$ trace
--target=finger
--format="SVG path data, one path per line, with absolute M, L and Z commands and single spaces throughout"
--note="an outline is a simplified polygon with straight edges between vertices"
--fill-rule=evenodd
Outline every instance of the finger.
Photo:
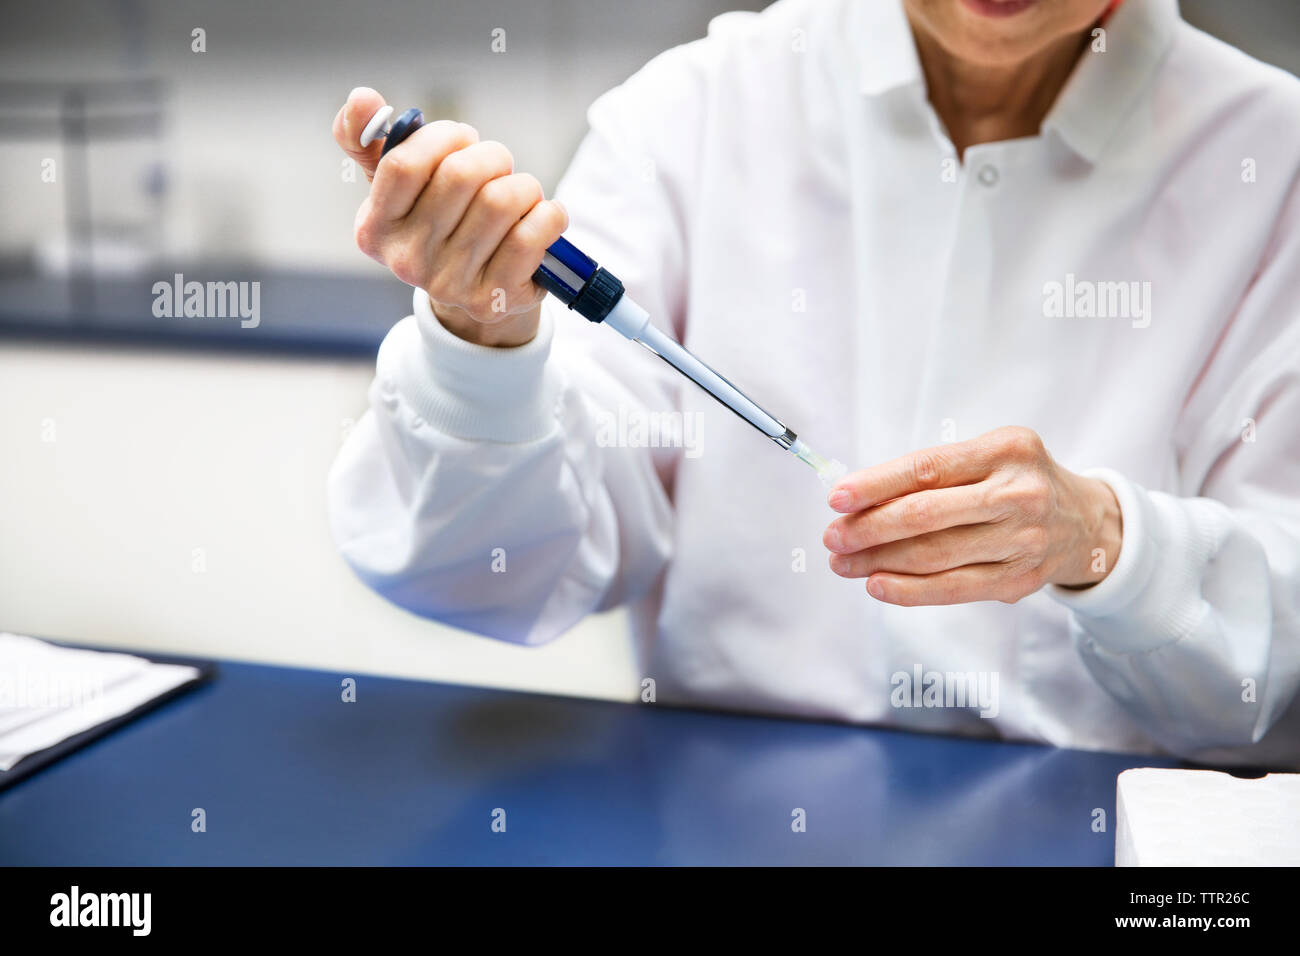
M 467 273 L 481 278 L 487 264 L 506 235 L 527 213 L 543 199 L 543 192 L 539 182 L 532 175 L 520 173 L 498 178 L 485 183 L 475 196 L 458 226 L 446 242 L 443 250 L 447 260 L 463 263 Z
M 383 157 L 374 175 L 371 196 L 375 214 L 388 221 L 401 219 L 410 213 L 417 199 L 429 183 L 436 167 L 448 155 L 477 142 L 477 132 L 467 125 L 445 120 L 425 124 Z
M 846 554 L 877 547 L 884 544 L 963 525 L 981 524 L 1001 517 L 988 504 L 988 489 L 982 484 L 918 492 L 894 499 L 870 509 L 838 518 L 829 525 L 822 541 L 831 552 Z
M 957 527 L 886 544 L 850 554 L 832 554 L 829 561 L 832 572 L 847 578 L 864 578 L 883 571 L 912 575 L 925 575 L 973 564 L 1000 562 L 1016 553 L 1014 545 L 999 534 L 995 526 L 981 524 Z
M 508 308 L 513 311 L 514 304 L 530 305 L 539 299 L 541 292 L 532 282 L 532 277 L 543 260 L 547 248 L 559 238 L 568 227 L 568 213 L 557 200 L 545 200 L 538 203 L 512 227 L 491 257 L 484 270 L 484 282 L 490 286 L 506 290 Z
M 944 605 L 993 600 L 1012 603 L 1036 590 L 1042 585 L 1030 575 L 1004 563 L 969 565 L 928 575 L 907 575 L 884 572 L 874 574 L 867 580 L 866 589 L 871 596 L 885 603 L 901 606 Z
M 996 464 L 996 447 L 985 435 L 969 441 L 934 447 L 914 452 L 888 462 L 855 472 L 839 480 L 828 495 L 828 503 L 832 509 L 842 513 L 859 511 L 892 499 L 919 491 L 967 484 L 981 480 L 991 473 Z
M 351 91 L 347 100 L 336 116 L 333 123 L 333 134 L 336 141 L 346 154 L 362 168 L 368 180 L 372 180 L 382 151 L 383 141 L 379 140 L 366 147 L 360 145 L 360 136 L 366 125 L 379 109 L 385 105 L 384 98 L 375 90 L 365 87 L 359 87 Z
M 457 228 L 475 195 L 487 182 L 512 174 L 514 166 L 513 156 L 505 146 L 498 142 L 489 140 L 474 143 L 445 156 L 437 166 L 415 205 L 411 215 L 418 221 L 429 224 L 432 242 L 440 246 Z

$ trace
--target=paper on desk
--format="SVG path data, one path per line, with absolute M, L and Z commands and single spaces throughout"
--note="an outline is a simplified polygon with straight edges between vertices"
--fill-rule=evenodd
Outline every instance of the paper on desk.
M 157 663 L 126 654 L 59 647 L 33 638 L 0 632 L 0 771 L 7 771 L 25 757 L 131 711 L 153 699 L 199 676 L 195 667 Z
M 1154 768 L 1129 769 L 1118 776 L 1117 797 L 1116 866 L 1300 866 L 1300 774 L 1272 773 L 1257 779 L 1238 778 L 1219 771 Z

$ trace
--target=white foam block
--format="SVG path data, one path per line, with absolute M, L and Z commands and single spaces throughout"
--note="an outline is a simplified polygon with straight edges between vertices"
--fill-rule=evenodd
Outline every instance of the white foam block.
M 1143 768 L 1121 772 L 1117 786 L 1116 866 L 1230 866 L 1235 865 L 1300 866 L 1300 774 L 1275 773 L 1256 779 L 1238 778 L 1219 771 Z

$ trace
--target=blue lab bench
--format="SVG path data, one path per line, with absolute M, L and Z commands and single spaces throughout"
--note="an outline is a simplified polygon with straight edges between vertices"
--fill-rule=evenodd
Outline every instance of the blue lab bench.
M 223 662 L 215 679 L 0 792 L 0 864 L 80 865 L 553 864 L 1113 864 L 1116 775 L 1129 767 L 1177 765 L 1168 760 L 826 724 L 534 695 L 357 675 L 356 702 L 341 701 L 344 674 Z M 791 830 L 795 807 L 806 812 L 806 833 Z M 1106 832 L 1093 832 L 1094 808 L 1106 810 Z M 193 809 L 206 814 L 206 832 L 191 831 Z M 505 832 L 492 828 L 504 810 Z

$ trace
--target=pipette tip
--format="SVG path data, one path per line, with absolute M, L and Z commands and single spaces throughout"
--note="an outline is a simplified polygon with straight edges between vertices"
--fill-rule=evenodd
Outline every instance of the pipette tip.
M 829 487 L 847 473 L 847 467 L 837 459 L 826 459 L 815 452 L 799 438 L 789 448 L 794 455 L 814 469 L 825 487 Z

